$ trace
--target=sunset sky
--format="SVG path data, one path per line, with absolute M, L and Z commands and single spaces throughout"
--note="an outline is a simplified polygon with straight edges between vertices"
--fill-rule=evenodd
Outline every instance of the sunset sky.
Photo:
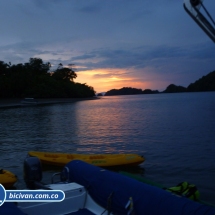
M 141 0 L 23 0 L 19 1 L 11 0 L 0 0 L 0 60 L 11 64 L 26 63 L 31 57 L 40 58 L 45 62 L 50 62 L 54 69 L 60 62 L 64 65 L 75 64 L 74 68 L 78 76 L 76 82 L 85 83 L 93 87 L 97 93 L 124 87 L 130 87 L 163 91 L 170 83 L 186 87 L 191 83 L 215 70 L 215 45 L 186 13 L 183 8 L 183 0 L 165 0 L 161 1 Z M 215 18 L 215 0 L 205 0 L 205 5 Z

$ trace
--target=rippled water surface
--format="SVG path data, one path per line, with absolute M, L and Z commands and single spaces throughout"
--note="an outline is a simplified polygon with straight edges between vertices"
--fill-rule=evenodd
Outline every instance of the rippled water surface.
M 1 168 L 8 169 L 17 175 L 20 178 L 16 185 L 19 189 L 24 188 L 23 177 L 23 161 L 26 156 L 28 151 L 46 151 L 80 153 L 137 153 L 145 156 L 146 161 L 137 168 L 128 170 L 136 174 L 140 174 L 152 180 L 165 186 L 174 186 L 183 181 L 187 181 L 196 185 L 200 191 L 202 200 L 215 204 L 215 92 L 208 93 L 191 93 L 169 94 L 143 95 L 123 96 L 103 97 L 97 100 L 90 100 L 71 103 L 17 108 L 0 109 L 0 154 Z M 44 174 L 44 182 L 50 182 L 52 174 L 60 169 L 46 167 Z

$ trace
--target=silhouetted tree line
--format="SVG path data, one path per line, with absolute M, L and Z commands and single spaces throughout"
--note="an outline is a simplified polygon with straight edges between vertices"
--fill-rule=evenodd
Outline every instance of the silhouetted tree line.
M 160 93 L 157 90 L 153 91 L 149 89 L 144 89 L 146 90 L 139 89 L 128 87 L 124 87 L 120 89 L 113 89 L 109 91 L 108 90 L 105 94 L 105 96 L 120 95 L 128 95 L 143 94 L 149 94 Z
M 166 88 L 167 89 L 162 92 L 165 93 L 176 93 L 183 92 L 187 92 L 187 89 L 185 87 L 181 86 L 177 86 L 173 84 L 171 84 Z
M 30 58 L 28 62 L 23 64 L 11 65 L 11 63 L 6 63 L 0 60 L 0 98 L 22 98 L 26 97 L 43 98 L 74 98 L 91 97 L 95 96 L 95 92 L 93 87 L 83 84 L 79 83 L 75 83 L 74 80 L 78 75 L 72 69 L 73 64 L 68 65 L 68 67 L 64 67 L 61 63 L 55 71 L 50 71 L 51 65 L 50 63 L 44 63 L 42 59 L 38 58 Z
M 186 88 L 182 86 L 177 86 L 173 84 L 171 84 L 162 92 L 166 93 L 170 93 L 185 92 L 202 92 L 211 91 L 215 91 L 215 71 L 211 72 L 205 76 L 204 76 L 193 83 L 189 84 L 187 88 Z
M 172 93 L 191 92 L 200 92 L 211 91 L 215 91 L 215 71 L 213 71 L 199 79 L 193 83 L 190 84 L 187 88 L 182 86 L 177 86 L 173 84 L 171 84 L 162 92 L 161 93 Z M 124 87 L 120 89 L 114 89 L 110 90 L 105 93 L 105 96 L 120 95 L 125 95 L 144 94 L 153 94 L 160 93 L 158 90 L 145 89 L 145 90 L 128 87 Z M 102 96 L 102 94 L 99 95 Z

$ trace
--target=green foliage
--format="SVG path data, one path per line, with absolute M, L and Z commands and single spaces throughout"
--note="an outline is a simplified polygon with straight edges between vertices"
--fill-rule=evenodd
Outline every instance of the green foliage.
M 9 66 L 8 64 L 7 64 L 2 61 L 0 61 L 0 75 L 5 75 Z
M 77 76 L 76 74 L 72 69 L 68 68 L 59 68 L 61 69 L 57 69 L 53 74 L 52 77 L 56 79 L 57 80 L 73 81 L 73 78 L 74 80 Z
M 15 65 L 7 64 L 0 60 L 0 98 L 21 98 L 25 97 L 44 98 L 72 98 L 87 97 L 91 97 L 95 96 L 95 92 L 93 88 L 85 84 L 74 83 L 74 79 L 78 76 L 71 68 L 64 67 L 61 63 L 57 69 L 57 70 L 50 72 L 51 64 L 49 63 L 43 63 L 42 59 L 36 58 L 30 58 L 28 63 Z

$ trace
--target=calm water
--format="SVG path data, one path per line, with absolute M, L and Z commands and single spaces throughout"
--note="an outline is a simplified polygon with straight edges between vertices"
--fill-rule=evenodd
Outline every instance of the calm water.
M 91 100 L 83 101 L 67 104 L 60 104 L 45 106 L 37 106 L 20 108 L 0 109 L 0 159 L 2 168 L 8 169 L 14 173 L 20 178 L 16 186 L 19 189 L 24 188 L 23 177 L 23 161 L 29 150 L 80 153 L 137 153 L 145 156 L 146 160 L 139 168 L 129 169 L 133 173 L 140 174 L 158 183 L 168 186 L 174 186 L 183 181 L 187 181 L 194 184 L 199 188 L 202 200 L 215 204 L 215 92 L 208 93 L 192 93 L 170 94 L 123 96 L 104 97 L 98 100 Z M 43 181 L 49 183 L 51 180 L 51 175 L 60 169 L 46 167 Z

